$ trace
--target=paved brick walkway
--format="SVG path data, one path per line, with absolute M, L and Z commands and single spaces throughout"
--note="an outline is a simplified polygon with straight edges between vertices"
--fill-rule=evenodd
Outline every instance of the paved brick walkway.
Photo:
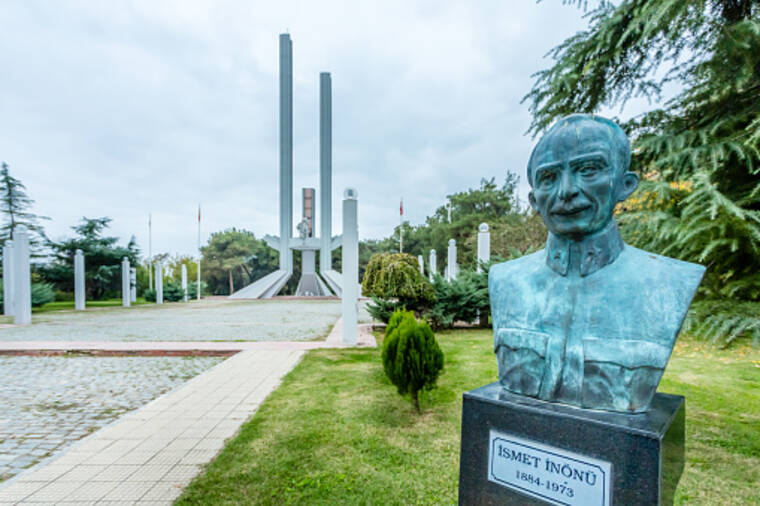
M 183 385 L 137 410 L 125 415 L 113 424 L 85 438 L 59 457 L 50 459 L 0 485 L 0 504 L 170 504 L 180 495 L 182 490 L 221 449 L 225 443 L 255 411 L 268 394 L 276 388 L 283 376 L 297 364 L 308 348 L 340 346 L 341 325 L 335 325 L 332 334 L 324 342 L 266 343 L 177 343 L 170 343 L 174 350 L 206 348 L 230 351 L 243 350 Z M 168 343 L 111 343 L 107 346 L 117 345 L 123 348 L 118 352 L 129 354 L 141 349 L 164 349 Z M 14 353 L 34 353 L 53 345 L 37 341 L 33 349 L 31 343 L 17 344 Z M 376 346 L 369 325 L 361 325 L 359 335 L 359 345 Z M 89 350 L 98 350 L 93 342 L 78 343 Z M 61 349 L 73 349 L 75 344 L 56 342 Z M 2 348 L 13 347 L 6 342 Z
M 221 357 L 103 357 L 0 357 L 0 478 L 7 479 L 49 456 L 63 451 L 84 437 L 116 420 L 125 413 L 140 407 L 220 362 Z

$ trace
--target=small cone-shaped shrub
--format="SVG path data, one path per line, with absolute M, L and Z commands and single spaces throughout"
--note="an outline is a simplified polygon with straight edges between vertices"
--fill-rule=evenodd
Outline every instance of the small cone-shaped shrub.
M 417 322 L 413 312 L 400 310 L 393 313 L 389 321 L 383 345 L 382 357 L 384 369 L 386 374 L 401 395 L 410 394 L 418 412 L 420 411 L 419 402 L 419 391 L 423 389 L 432 389 L 435 385 L 438 376 L 443 367 L 444 357 L 432 331 L 426 322 Z

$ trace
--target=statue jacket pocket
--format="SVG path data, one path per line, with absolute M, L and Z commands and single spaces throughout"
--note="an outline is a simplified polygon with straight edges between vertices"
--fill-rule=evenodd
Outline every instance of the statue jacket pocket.
M 646 410 L 655 392 L 670 355 L 671 348 L 650 341 L 640 340 L 616 340 L 593 338 L 584 338 L 583 343 L 584 371 L 583 376 L 582 404 L 586 407 L 619 411 L 640 412 Z
M 546 350 L 549 335 L 545 333 L 529 330 L 513 328 L 498 329 L 495 335 L 495 352 L 498 358 L 499 371 L 498 372 L 501 385 L 508 390 L 519 394 L 536 397 L 539 393 L 545 366 Z

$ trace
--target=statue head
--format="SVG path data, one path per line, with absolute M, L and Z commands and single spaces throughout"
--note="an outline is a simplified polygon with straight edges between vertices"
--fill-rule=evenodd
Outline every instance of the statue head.
M 614 208 L 617 203 L 626 199 L 638 186 L 638 176 L 630 170 L 630 142 L 621 128 L 609 119 L 587 114 L 574 114 L 557 121 L 539 141 L 532 152 L 528 166 L 528 178 L 531 188 L 529 199 L 532 208 L 540 214 L 547 227 L 552 233 L 571 238 L 579 238 L 602 230 L 612 219 Z

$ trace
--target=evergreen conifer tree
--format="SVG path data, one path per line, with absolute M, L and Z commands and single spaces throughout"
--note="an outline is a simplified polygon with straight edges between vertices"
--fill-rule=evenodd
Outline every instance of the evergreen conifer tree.
M 622 106 L 632 96 L 648 97 L 653 109 L 622 124 L 633 141 L 632 167 L 643 177 L 639 189 L 619 211 L 623 234 L 629 243 L 655 252 L 706 265 L 708 269 L 688 322 L 694 331 L 712 339 L 730 340 L 747 333 L 760 342 L 760 21 L 760 4 L 755 0 L 624 0 L 615 3 L 602 1 L 587 13 L 590 28 L 567 39 L 549 53 L 556 63 L 550 68 L 537 73 L 533 89 L 526 96 L 534 119 L 529 131 L 536 135 L 564 115 L 576 112 L 595 113 L 603 106 Z M 681 91 L 669 101 L 661 103 L 663 87 L 670 82 L 681 86 Z M 564 2 L 585 6 L 585 0 Z
M 443 369 L 444 357 L 432 331 L 426 322 L 418 322 L 412 312 L 400 310 L 394 313 L 387 326 L 383 344 L 382 359 L 386 375 L 397 388 L 398 393 L 402 395 L 410 394 L 418 413 L 420 412 L 419 397 L 419 392 L 424 389 L 431 389 L 435 386 L 439 373 Z
M 34 214 L 28 211 L 35 202 L 26 195 L 26 188 L 22 182 L 10 175 L 8 164 L 4 161 L 0 167 L 0 211 L 4 216 L 4 222 L 0 228 L 0 241 L 3 243 L 12 237 L 13 232 L 18 225 L 24 225 L 31 231 L 30 244 L 35 249 L 47 241 L 43 227 L 39 224 L 39 220 L 50 218 Z

